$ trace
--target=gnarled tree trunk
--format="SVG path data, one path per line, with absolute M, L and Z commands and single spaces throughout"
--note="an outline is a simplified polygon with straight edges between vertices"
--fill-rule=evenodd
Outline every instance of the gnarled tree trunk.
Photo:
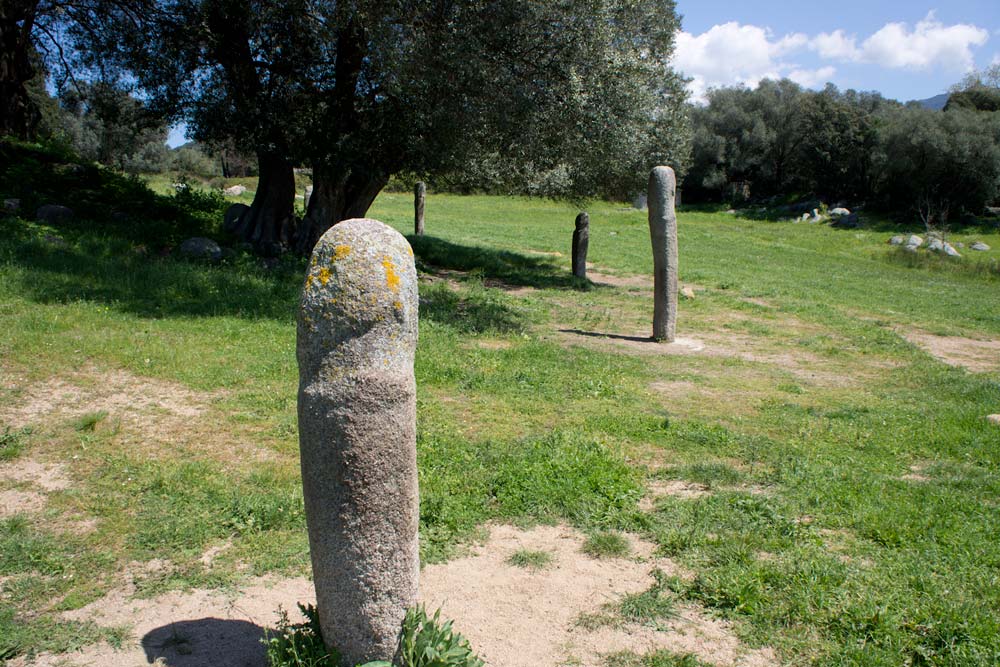
M 308 255 L 322 235 L 336 223 L 347 219 L 363 217 L 388 181 L 388 176 L 378 171 L 331 165 L 317 162 L 313 166 L 313 189 L 306 216 L 298 228 L 295 243 L 295 251 L 301 255 Z
M 259 179 L 255 197 L 249 210 L 241 218 L 234 232 L 238 237 L 252 244 L 257 252 L 266 256 L 275 256 L 291 246 L 295 231 L 295 221 L 293 211 L 295 192 L 294 173 L 292 163 L 282 155 L 261 150 L 258 154 L 259 170 Z
M 39 114 L 30 101 L 25 84 L 35 76 L 35 70 L 31 62 L 32 47 L 31 36 L 38 4 L 38 0 L 1 0 L 0 5 L 0 136 L 10 135 L 23 139 L 32 139 L 37 126 Z

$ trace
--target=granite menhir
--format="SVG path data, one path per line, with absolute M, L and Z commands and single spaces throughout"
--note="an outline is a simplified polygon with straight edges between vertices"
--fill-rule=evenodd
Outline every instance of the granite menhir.
M 418 492 L 415 439 L 415 383 L 413 365 L 418 329 L 417 279 L 412 250 L 401 234 L 377 220 L 353 219 L 337 223 L 322 236 L 314 248 L 304 284 L 297 322 L 297 354 L 300 376 L 298 411 L 303 487 L 319 619 L 326 644 L 340 652 L 345 667 L 393 657 L 404 612 L 415 603 L 418 590 Z
M 653 254 L 654 274 L 654 310 L 652 339 L 672 343 L 675 338 L 678 301 L 678 262 L 677 223 L 675 209 L 676 181 L 674 172 L 670 167 L 658 166 L 651 171 L 648 184 L 648 216 Z

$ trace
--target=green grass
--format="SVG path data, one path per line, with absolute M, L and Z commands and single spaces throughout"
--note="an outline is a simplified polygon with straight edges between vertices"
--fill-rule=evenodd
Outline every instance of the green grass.
M 518 567 L 534 570 L 541 570 L 546 568 L 553 564 L 554 558 L 552 554 L 548 552 L 537 550 L 522 549 L 513 553 L 506 561 L 509 564 Z
M 431 194 L 427 205 L 427 237 L 412 240 L 422 277 L 420 339 L 416 357 L 421 553 L 425 563 L 449 559 L 489 521 L 569 523 L 590 534 L 638 531 L 694 574 L 628 600 L 632 616 L 649 619 L 677 604 L 696 604 L 730 621 L 748 646 L 772 646 L 785 663 L 820 665 L 991 665 L 1000 661 L 1000 431 L 982 416 L 1000 411 L 1000 372 L 973 373 L 941 363 L 902 337 L 909 330 L 1000 340 L 999 235 L 996 229 L 968 230 L 951 241 L 983 240 L 995 249 L 951 262 L 898 256 L 884 241 L 896 230 L 836 230 L 823 226 L 746 219 L 705 210 L 680 212 L 681 281 L 698 286 L 697 298 L 680 302 L 679 334 L 704 341 L 711 354 L 667 355 L 639 339 L 650 334 L 649 289 L 640 282 L 620 288 L 571 278 L 569 248 L 576 208 L 541 200 Z M 0 652 L 18 655 L 95 641 L 104 631 L 59 621 L 59 613 L 102 597 L 128 562 L 166 559 L 171 568 L 137 577 L 140 596 L 191 586 L 232 587 L 256 574 L 307 575 L 309 566 L 298 472 L 294 316 L 304 263 L 289 257 L 272 267 L 238 251 L 216 266 L 179 261 L 170 249 L 189 235 L 217 236 L 225 201 L 212 195 L 154 197 L 137 182 L 89 169 L 82 174 L 59 171 L 65 155 L 3 145 L 0 196 L 21 196 L 27 209 L 73 191 L 79 219 L 55 229 L 18 216 L 0 220 L 0 406 L 20 406 L 52 377 L 96 393 L 111 370 L 194 394 L 202 413 L 173 422 L 150 410 L 137 425 L 110 407 L 104 420 L 57 413 L 0 425 L 0 460 L 64 463 L 72 473 L 72 488 L 48 493 L 45 510 L 0 520 Z M 591 221 L 590 259 L 598 273 L 628 277 L 650 272 L 646 215 L 609 202 L 588 205 Z M 638 507 L 650 478 L 690 481 L 709 491 L 697 497 L 663 496 L 649 512 Z M 412 198 L 384 192 L 369 214 L 411 233 Z M 694 658 L 657 654 L 621 657 L 622 664 L 671 665 Z M 206 549 L 227 547 L 210 567 L 200 561 Z M 91 533 L 69 529 L 78 518 L 97 521 Z M 131 223 L 108 217 L 115 208 L 131 213 Z M 0 491 L 21 487 L 2 480 Z
M 630 551 L 630 545 L 628 539 L 619 533 L 608 531 L 599 531 L 587 536 L 582 547 L 583 552 L 594 558 L 619 558 L 627 556 Z

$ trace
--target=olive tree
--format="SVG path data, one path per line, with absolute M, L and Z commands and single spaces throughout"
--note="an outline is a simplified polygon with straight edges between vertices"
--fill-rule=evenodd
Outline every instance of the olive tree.
M 678 22 L 673 3 L 660 0 L 360 0 L 349 4 L 327 0 L 164 0 L 139 25 L 124 24 L 120 33 L 132 35 L 122 53 L 160 106 L 187 117 L 198 140 L 229 143 L 258 155 L 261 184 L 240 232 L 257 245 L 293 243 L 300 252 L 308 252 L 320 234 L 339 220 L 363 215 L 392 175 L 403 172 L 427 176 L 454 171 L 483 158 L 495 159 L 503 173 L 560 174 L 554 192 L 562 196 L 582 196 L 641 187 L 643 173 L 654 163 L 668 161 L 681 167 L 686 151 L 683 82 L 669 67 Z M 292 164 L 313 166 L 314 190 L 305 221 L 292 234 Z

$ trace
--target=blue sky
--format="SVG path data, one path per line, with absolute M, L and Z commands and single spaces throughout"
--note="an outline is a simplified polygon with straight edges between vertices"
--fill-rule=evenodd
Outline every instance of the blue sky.
M 946 3 L 928 2 L 837 0 L 828 3 L 763 1 L 677 0 L 677 10 L 683 17 L 674 63 L 676 68 L 694 79 L 689 88 L 696 99 L 709 87 L 744 83 L 753 87 L 763 77 L 787 76 L 809 87 L 820 88 L 829 80 L 843 89 L 875 90 L 902 101 L 927 98 L 943 92 L 972 68 L 980 69 L 1000 60 L 1000 0 L 950 0 Z

